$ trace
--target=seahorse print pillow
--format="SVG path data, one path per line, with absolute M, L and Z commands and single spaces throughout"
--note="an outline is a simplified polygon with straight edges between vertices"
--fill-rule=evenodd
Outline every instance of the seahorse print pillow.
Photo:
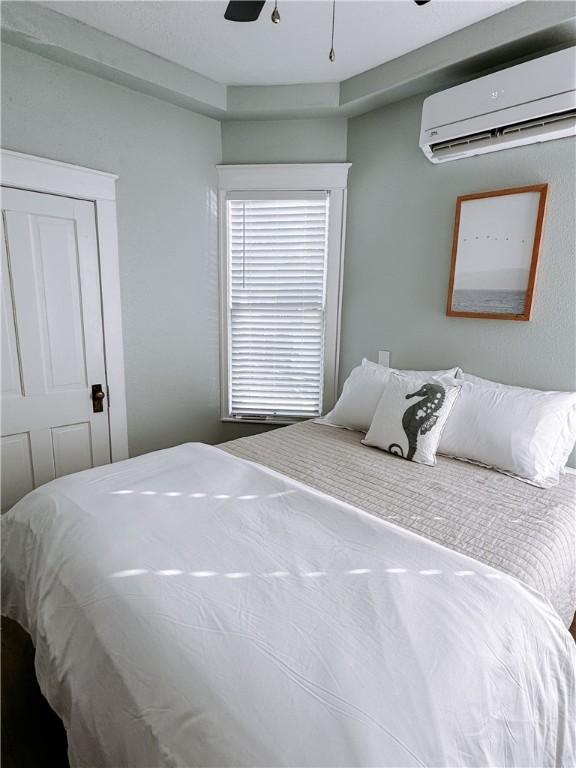
M 377 406 L 370 428 L 362 443 L 366 445 L 376 447 L 411 461 L 433 466 L 436 462 L 436 454 L 442 433 L 455 401 L 459 394 L 460 387 L 452 377 L 424 378 L 392 373 Z

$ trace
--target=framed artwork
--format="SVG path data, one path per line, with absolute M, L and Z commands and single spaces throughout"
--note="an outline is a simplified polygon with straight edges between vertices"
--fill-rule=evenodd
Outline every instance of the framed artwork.
M 538 185 L 460 196 L 457 200 L 447 312 L 447 316 L 460 317 L 517 320 L 529 320 L 531 316 L 548 190 L 548 184 Z

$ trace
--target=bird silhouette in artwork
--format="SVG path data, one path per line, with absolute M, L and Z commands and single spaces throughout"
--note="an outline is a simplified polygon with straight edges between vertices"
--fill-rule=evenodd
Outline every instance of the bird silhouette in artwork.
M 406 399 L 417 397 L 423 398 L 406 409 L 402 419 L 402 425 L 408 440 L 408 451 L 405 457 L 402 447 L 396 443 L 390 444 L 388 451 L 412 461 L 415 454 L 419 435 L 428 433 L 434 426 L 438 419 L 438 412 L 444 403 L 446 392 L 443 386 L 439 384 L 425 383 L 418 391 L 406 395 Z

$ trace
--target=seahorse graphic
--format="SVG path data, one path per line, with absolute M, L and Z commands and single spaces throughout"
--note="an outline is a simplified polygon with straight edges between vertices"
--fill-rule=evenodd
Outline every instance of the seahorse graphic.
M 408 440 L 408 452 L 405 459 L 412 460 L 416 451 L 419 434 L 425 434 L 433 428 L 437 421 L 438 417 L 437 413 L 444 403 L 446 392 L 444 387 L 439 384 L 425 383 L 418 391 L 406 395 L 406 400 L 415 397 L 422 397 L 423 399 L 407 408 L 402 418 L 402 425 Z M 394 443 L 389 446 L 388 451 L 396 455 L 405 456 L 401 445 Z

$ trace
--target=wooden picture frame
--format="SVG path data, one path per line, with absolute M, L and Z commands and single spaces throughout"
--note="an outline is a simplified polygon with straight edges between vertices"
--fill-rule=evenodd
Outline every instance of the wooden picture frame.
M 461 196 L 457 197 L 447 309 L 447 315 L 453 317 L 526 321 L 531 318 L 548 192 L 548 183 L 529 186 L 505 189 Z

